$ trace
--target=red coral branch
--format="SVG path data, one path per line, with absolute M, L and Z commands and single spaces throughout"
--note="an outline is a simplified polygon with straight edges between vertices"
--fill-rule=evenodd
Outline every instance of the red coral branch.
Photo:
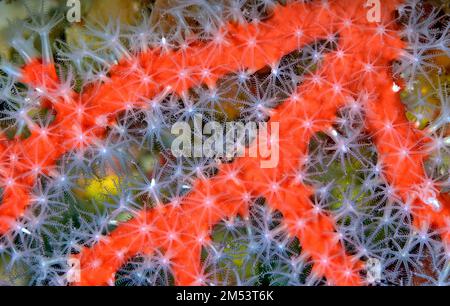
M 32 136 L 24 140 L 2 141 L 2 184 L 5 188 L 4 200 L 0 209 L 0 231 L 6 232 L 23 212 L 29 201 L 29 191 L 39 173 L 51 173 L 51 168 L 64 152 L 85 147 L 105 133 L 105 122 L 111 122 L 117 112 L 126 108 L 145 106 L 143 97 L 155 97 L 156 103 L 161 92 L 175 91 L 181 95 L 190 87 L 205 83 L 212 87 L 223 74 L 245 68 L 254 71 L 276 63 L 282 56 L 315 40 L 339 33 L 339 49 L 326 55 L 319 71 L 300 86 L 295 94 L 273 111 L 270 121 L 280 123 L 280 162 L 275 169 L 260 168 L 260 158 L 239 158 L 230 165 L 221 165 L 217 176 L 209 179 L 197 179 L 191 192 L 178 203 L 173 203 L 140 212 L 135 218 L 122 224 L 109 236 L 91 248 L 86 248 L 79 254 L 82 270 L 80 285 L 113 283 L 115 271 L 135 254 L 150 254 L 161 248 L 170 262 L 177 284 L 201 284 L 204 280 L 200 263 L 201 247 L 207 244 L 213 225 L 226 218 L 247 214 L 248 201 L 253 197 L 264 196 L 272 207 L 282 213 L 288 232 L 300 240 L 303 249 L 314 261 L 314 274 L 326 277 L 330 284 L 347 285 L 363 284 L 359 274 L 361 262 L 347 255 L 337 234 L 333 218 L 315 209 L 309 198 L 313 192 L 294 176 L 303 164 L 309 140 L 315 132 L 329 130 L 338 109 L 349 103 L 364 103 L 367 119 L 367 130 L 373 134 L 387 180 L 410 208 L 417 226 L 431 224 L 442 230 L 444 242 L 450 243 L 448 224 L 450 204 L 427 180 L 422 165 L 426 155 L 423 150 L 424 136 L 407 121 L 398 94 L 392 91 L 393 78 L 389 70 L 390 62 L 397 58 L 403 45 L 392 25 L 394 11 L 398 1 L 383 3 L 382 25 L 367 22 L 364 1 L 341 0 L 328 4 L 292 4 L 276 7 L 272 17 L 265 23 L 242 25 L 229 24 L 223 28 L 223 35 L 208 43 L 195 43 L 182 50 L 165 52 L 156 49 L 139 55 L 112 68 L 111 77 L 106 83 L 90 88 L 80 95 L 61 91 L 53 68 L 35 61 L 23 69 L 24 81 L 42 92 L 56 112 L 56 120 L 45 133 L 41 127 L 32 127 Z M 33 171 L 36 165 L 41 165 L 42 171 Z

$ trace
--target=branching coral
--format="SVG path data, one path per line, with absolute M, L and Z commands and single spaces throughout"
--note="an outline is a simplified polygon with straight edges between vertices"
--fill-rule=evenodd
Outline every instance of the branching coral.
M 308 145 L 318 132 L 324 132 L 332 137 L 334 157 L 345 163 L 343 156 L 355 149 L 353 141 L 346 141 L 333 125 L 341 119 L 337 117 L 339 110 L 346 107 L 364 114 L 364 130 L 371 134 L 378 153 L 377 173 L 384 176 L 390 188 L 384 194 L 387 198 L 398 197 L 412 216 L 416 230 L 432 227 L 440 234 L 445 247 L 449 247 L 450 202 L 424 170 L 424 162 L 430 151 L 428 147 L 433 140 L 407 120 L 397 87 L 403 82 L 393 77 L 391 63 L 405 55 L 405 42 L 401 40 L 394 13 L 402 1 L 390 1 L 381 5 L 381 22 L 368 21 L 365 1 L 342 1 L 302 3 L 298 2 L 274 6 L 268 20 L 237 24 L 230 22 L 211 32 L 209 41 L 187 41 L 176 50 L 164 47 L 149 48 L 138 53 L 129 53 L 120 42 L 120 37 L 105 37 L 116 56 L 123 56 L 119 63 L 110 67 L 108 75 L 77 93 L 70 88 L 70 76 L 67 82 L 61 81 L 49 56 L 44 60 L 30 59 L 16 74 L 53 113 L 54 119 L 50 124 L 35 124 L 24 111 L 22 117 L 31 134 L 27 139 L 2 139 L 1 178 L 4 191 L 0 212 L 0 227 L 2 234 L 21 226 L 19 220 L 32 200 L 30 194 L 38 176 L 58 176 L 54 169 L 57 161 L 65 152 L 78 151 L 83 152 L 106 137 L 111 126 L 118 127 L 115 119 L 119 113 L 141 108 L 151 108 L 163 102 L 172 92 L 185 99 L 191 88 L 205 84 L 210 91 L 217 88 L 218 79 L 240 70 L 245 77 L 267 66 L 271 68 L 271 79 L 274 85 L 283 72 L 282 57 L 322 39 L 332 47 L 328 52 L 312 55 L 320 57 L 315 71 L 305 75 L 287 99 L 273 109 L 268 106 L 269 123 L 279 123 L 280 143 L 271 143 L 269 139 L 259 139 L 279 148 L 280 156 L 278 165 L 273 168 L 260 168 L 261 157 L 239 157 L 230 163 L 220 163 L 214 176 L 199 175 L 193 182 L 189 193 L 170 200 L 167 204 L 159 203 L 135 213 L 132 220 L 121 223 L 107 236 L 98 237 L 92 246 L 83 248 L 75 257 L 81 261 L 81 285 L 113 284 L 116 271 L 133 256 L 159 254 L 161 260 L 171 267 L 176 283 L 181 285 L 208 284 L 207 274 L 200 260 L 202 249 L 212 244 L 211 237 L 213 227 L 222 221 L 249 217 L 249 204 L 262 196 L 271 208 L 281 213 L 283 225 L 290 238 L 298 237 L 304 256 L 311 257 L 314 275 L 336 285 L 364 285 L 361 273 L 363 265 L 359 254 L 347 254 L 344 240 L 337 230 L 337 219 L 328 211 L 320 209 L 312 200 L 315 191 L 302 174 L 309 158 Z M 146 192 L 151 195 L 157 193 L 155 185 L 150 183 Z

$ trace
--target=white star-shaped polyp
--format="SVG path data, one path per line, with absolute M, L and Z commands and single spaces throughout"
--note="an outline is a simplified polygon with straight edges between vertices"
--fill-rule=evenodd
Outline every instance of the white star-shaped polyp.
M 256 45 L 256 38 L 252 37 L 250 37 L 247 41 L 247 45 L 250 47 L 255 47 Z
M 42 170 L 40 166 L 39 165 L 35 165 L 33 168 L 33 172 L 36 174 L 39 174 L 41 171 Z
M 204 78 L 206 78 L 210 76 L 211 74 L 210 69 L 206 68 L 203 68 L 201 71 L 201 76 Z
M 95 118 L 95 124 L 99 125 L 97 126 L 105 127 L 108 123 L 108 118 L 106 116 L 102 115 Z
M 399 151 L 399 153 L 401 157 L 401 158 L 405 158 L 409 156 L 410 152 L 407 148 L 401 148 Z
M 187 77 L 188 73 L 186 69 L 181 69 L 178 74 L 178 77 L 181 79 L 185 79 Z
M 205 236 L 202 234 L 200 234 L 197 238 L 197 242 L 201 244 L 203 244 L 205 241 Z
M 242 198 L 245 202 L 249 202 L 251 199 L 251 195 L 247 192 L 243 194 Z
M 82 115 L 83 114 L 85 110 L 82 106 L 78 106 L 76 109 L 76 111 L 78 115 Z
M 156 181 L 153 177 L 150 182 L 149 188 L 150 187 L 152 190 L 156 185 Z
M 317 85 L 317 84 L 321 84 L 322 82 L 322 77 L 316 74 L 314 74 L 311 79 L 313 83 Z
M 201 274 L 200 276 L 198 276 L 196 280 L 197 284 L 204 284 L 205 282 L 204 278 Z
M 313 213 L 316 214 L 320 214 L 322 210 L 321 209 L 319 206 L 315 206 L 313 209 Z
M 316 62 L 317 61 L 320 59 L 320 53 L 318 51 L 314 51 L 313 54 L 313 58 Z
M 44 128 L 40 128 L 39 130 L 39 134 L 44 137 L 48 135 L 48 129 Z
M 10 157 L 11 162 L 14 162 L 18 160 L 18 156 L 15 154 L 11 154 Z
M 313 125 L 312 121 L 309 119 L 307 119 L 303 121 L 302 126 L 307 129 L 310 129 Z
M 115 253 L 116 258 L 121 259 L 123 258 L 125 254 L 125 250 L 121 249 L 116 252 Z
M 225 41 L 224 38 L 225 37 L 223 33 L 219 31 L 218 31 L 214 37 L 214 39 L 213 40 L 216 45 L 222 45 L 224 42 Z
M 177 233 L 173 232 L 169 232 L 168 235 L 168 239 L 171 241 L 175 240 L 176 238 L 177 240 L 177 235 L 178 237 Z
M 206 207 L 211 207 L 214 203 L 213 199 L 212 199 L 208 197 L 206 199 L 205 197 L 204 203 Z
M 245 82 L 248 78 L 248 74 L 246 72 L 242 71 L 243 72 L 239 72 L 238 77 L 239 81 L 241 82 Z
M 342 59 L 345 55 L 344 51 L 342 50 L 338 50 L 336 53 L 336 57 L 340 59 Z
M 386 33 L 386 29 L 384 25 L 381 24 L 377 26 L 376 29 L 376 33 L 382 35 L 384 35 Z
M 149 76 L 144 76 L 142 79 L 143 83 L 146 84 L 150 83 L 152 80 Z
M 6 183 L 6 186 L 10 187 L 14 185 L 15 184 L 15 180 L 12 178 L 8 178 L 5 183 Z
M 342 142 L 343 143 L 340 143 L 338 147 L 340 152 L 346 153 L 348 152 L 348 148 L 346 144 Z
M 371 63 L 368 63 L 364 64 L 364 71 L 368 73 L 370 73 L 374 71 L 374 67 Z
M 167 255 L 163 256 L 160 260 L 160 263 L 164 266 L 166 267 L 170 265 L 170 258 L 166 257 L 168 256 Z
M 231 171 L 227 174 L 227 178 L 230 180 L 234 180 L 236 178 L 237 172 L 235 171 Z
M 102 262 L 100 259 L 94 259 L 94 261 L 93 259 L 89 265 L 92 269 L 95 269 L 101 266 Z
M 299 229 L 303 229 L 305 225 L 305 223 L 306 223 L 304 219 L 300 218 L 296 221 L 296 227 Z
M 391 130 L 393 129 L 393 125 L 392 122 L 388 121 L 384 124 L 384 129 L 387 130 Z
M 298 38 L 301 38 L 302 37 L 304 33 L 302 29 L 296 29 L 294 33 L 296 34 L 294 35 Z
M 329 262 L 329 258 L 327 257 L 322 257 L 320 261 L 320 263 L 324 266 L 328 266 L 330 261 Z
M 295 177 L 295 181 L 298 183 L 299 183 L 303 182 L 304 178 L 304 174 L 302 172 L 298 172 Z
M 343 22 L 344 27 L 351 27 L 353 23 L 351 19 L 344 19 Z
M 338 83 L 334 83 L 336 84 L 333 84 L 332 89 L 333 87 L 333 92 L 336 94 L 340 93 L 342 90 L 342 85 Z
M 139 227 L 139 231 L 142 233 L 146 233 L 148 232 L 150 228 L 149 225 L 145 224 L 143 224 Z

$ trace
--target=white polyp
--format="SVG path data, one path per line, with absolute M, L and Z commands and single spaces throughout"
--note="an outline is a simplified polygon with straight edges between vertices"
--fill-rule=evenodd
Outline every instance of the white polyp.
M 450 136 L 447 137 L 443 139 L 445 140 L 443 141 L 445 145 L 450 145 Z
M 25 227 L 19 226 L 20 231 L 28 235 L 31 235 L 31 232 L 27 229 Z
M 429 205 L 436 211 L 440 211 L 441 209 L 441 205 L 439 201 L 434 197 L 430 197 L 428 198 L 427 198 L 423 201 L 428 205 Z
M 256 44 L 256 39 L 254 38 L 249 38 L 248 43 L 247 43 L 250 47 L 254 47 Z
M 53 55 L 52 50 L 50 45 L 49 36 L 47 32 L 42 32 L 41 31 L 40 36 L 42 47 L 42 58 L 43 62 L 47 64 L 53 62 Z
M 98 116 L 95 120 L 96 124 L 101 127 L 105 127 L 106 126 L 108 122 L 106 121 L 108 121 L 106 116 L 102 115 Z
M 338 132 L 334 129 L 332 129 L 331 128 L 330 133 L 333 137 L 337 137 L 338 136 Z
M 152 178 L 150 183 L 150 187 L 153 188 L 156 184 L 156 182 L 154 178 Z
M 6 185 L 10 187 L 11 186 L 13 186 L 15 182 L 14 179 L 11 178 L 7 179 L 6 184 Z
M 394 82 L 392 86 L 392 91 L 395 92 L 395 93 L 400 91 L 401 87 L 399 86 Z
M 303 31 L 301 29 L 297 29 L 295 32 L 295 36 L 298 38 L 302 37 L 303 35 Z
M 20 70 L 13 66 L 9 64 L 4 63 L 0 66 L 0 70 L 2 70 L 7 74 L 15 78 L 20 79 L 22 76 L 22 74 Z

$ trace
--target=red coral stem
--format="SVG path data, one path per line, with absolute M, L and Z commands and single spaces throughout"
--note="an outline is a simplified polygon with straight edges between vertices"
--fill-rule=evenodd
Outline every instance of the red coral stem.
M 131 257 L 138 254 L 151 254 L 158 249 L 163 250 L 170 261 L 177 284 L 201 284 L 204 280 L 200 263 L 201 248 L 207 244 L 213 226 L 220 221 L 238 215 L 246 216 L 249 198 L 264 196 L 272 207 L 281 212 L 290 235 L 298 237 L 304 251 L 312 257 L 315 275 L 324 276 L 330 284 L 355 285 L 363 284 L 358 272 L 362 264 L 355 258 L 346 254 L 341 241 L 335 232 L 335 223 L 332 217 L 316 209 L 309 199 L 313 191 L 295 179 L 295 174 L 303 165 L 309 141 L 315 132 L 329 130 L 339 108 L 356 100 L 364 104 L 368 123 L 366 128 L 373 134 L 386 178 L 406 203 L 419 203 L 411 209 L 417 225 L 427 222 L 443 230 L 443 238 L 448 243 L 449 201 L 440 197 L 440 213 L 435 212 L 415 190 L 427 182 L 422 165 L 426 154 L 421 148 L 423 136 L 407 122 L 398 94 L 392 91 L 393 79 L 388 67 L 398 56 L 403 45 L 391 25 L 382 33 L 378 24 L 368 22 L 364 1 L 342 0 L 325 5 L 296 3 L 276 7 L 272 17 L 265 23 L 241 25 L 229 24 L 223 28 L 221 39 L 205 43 L 195 43 L 184 49 L 166 52 L 151 50 L 112 68 L 110 78 L 106 83 L 91 87 L 81 94 L 58 92 L 55 71 L 36 62 L 24 68 L 24 81 L 43 92 L 56 110 L 56 119 L 51 128 L 51 136 L 43 135 L 39 128 L 32 129 L 32 136 L 22 141 L 3 141 L 2 178 L 18 178 L 5 193 L 3 203 L 0 207 L 0 231 L 4 233 L 23 212 L 29 200 L 28 192 L 36 179 L 30 175 L 31 165 L 38 163 L 50 168 L 62 154 L 70 150 L 83 148 L 105 133 L 105 128 L 98 122 L 110 121 L 120 111 L 130 107 L 144 107 L 146 99 L 171 90 L 182 95 L 191 87 L 204 83 L 213 87 L 218 79 L 225 74 L 244 68 L 254 72 L 268 65 L 273 65 L 283 56 L 317 39 L 339 33 L 339 49 L 327 54 L 315 78 L 311 77 L 298 88 L 297 93 L 272 112 L 270 123 L 280 123 L 280 161 L 276 168 L 260 168 L 261 158 L 239 158 L 230 165 L 221 165 L 218 176 L 208 179 L 197 179 L 192 191 L 178 203 L 173 203 L 140 212 L 132 220 L 122 224 L 102 241 L 90 248 L 84 248 L 79 255 L 82 271 L 80 285 L 92 285 L 112 283 L 116 271 Z M 388 25 L 392 23 L 395 7 L 400 1 L 383 2 L 382 23 Z M 7 164 L 13 153 L 18 157 L 16 162 Z M 393 128 L 384 134 L 387 120 Z M 408 149 L 409 157 L 402 158 L 403 148 Z M 23 161 L 31 157 L 33 161 L 28 164 Z M 373 69 L 367 69 L 367 63 L 371 63 Z M 313 119 L 312 125 L 304 125 Z M 298 36 L 299 28 L 304 35 Z

